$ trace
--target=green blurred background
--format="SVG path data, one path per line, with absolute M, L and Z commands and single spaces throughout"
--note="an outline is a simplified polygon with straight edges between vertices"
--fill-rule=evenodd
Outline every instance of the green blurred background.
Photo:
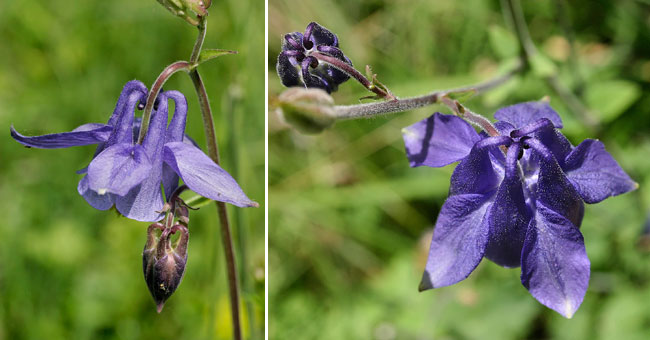
M 582 229 L 592 267 L 590 285 L 583 304 L 571 321 L 539 304 L 519 282 L 520 269 L 505 269 L 485 260 L 467 280 L 450 287 L 419 293 L 417 289 L 422 273 L 436 216 L 445 198 L 453 165 L 442 169 L 409 168 L 399 130 L 437 111 L 450 112 L 441 106 L 366 120 L 342 122 L 318 136 L 305 136 L 287 128 L 271 109 L 269 135 L 269 338 L 273 339 L 650 339 L 650 248 L 641 236 L 650 207 L 650 1 L 523 1 L 524 12 L 533 38 L 542 54 L 558 68 L 560 81 L 575 91 L 601 125 L 591 129 L 562 102 L 540 77 L 530 73 L 520 75 L 499 88 L 465 103 L 470 109 L 491 117 L 499 106 L 548 97 L 565 122 L 564 134 L 576 145 L 586 137 L 599 138 L 631 176 L 641 185 L 639 190 L 587 207 Z M 338 34 L 342 49 L 360 71 L 368 63 L 396 95 L 404 97 L 475 83 L 499 74 L 518 56 L 516 39 L 502 15 L 499 0 L 434 1 L 426 0 L 361 1 L 327 0 L 313 1 L 269 0 L 269 87 L 271 103 L 283 89 L 274 69 L 283 33 L 304 30 L 309 21 L 316 21 Z M 340 87 L 334 98 L 338 104 L 353 104 L 369 93 L 351 80 Z M 571 60 L 571 45 L 575 52 L 575 64 Z
M 95 146 L 53 150 L 26 149 L 9 138 L 9 125 L 28 135 L 68 131 L 87 122 L 106 122 L 114 107 L 122 87 L 129 80 L 138 79 L 150 86 L 163 68 L 174 61 L 189 58 L 196 36 L 196 29 L 170 14 L 154 0 L 136 1 L 27 0 L 23 1 L 0 1 L 0 126 L 4 132 L 0 144 L 0 205 L 3 217 L 0 229 L 0 339 L 230 339 L 232 335 L 223 254 L 214 204 L 191 213 L 189 257 L 184 280 L 159 316 L 143 279 L 141 253 L 145 242 L 147 224 L 129 220 L 113 213 L 93 210 L 77 192 L 77 183 L 81 177 L 74 172 L 88 165 Z M 205 47 L 237 50 L 240 54 L 219 58 L 200 67 L 213 107 L 223 165 L 238 181 L 248 196 L 262 204 L 258 209 L 229 209 L 244 256 L 239 258 L 243 277 L 244 332 L 248 338 L 262 339 L 264 324 L 264 93 L 264 10 L 263 1 L 213 1 Z M 187 95 L 189 105 L 188 132 L 205 150 L 205 140 L 196 96 L 189 77 L 181 73 L 171 78 L 164 89 L 179 89 Z

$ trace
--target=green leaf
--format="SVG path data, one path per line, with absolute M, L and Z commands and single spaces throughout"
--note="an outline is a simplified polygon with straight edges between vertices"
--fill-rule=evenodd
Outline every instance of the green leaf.
M 467 89 L 469 90 L 457 91 L 453 91 L 446 93 L 446 97 L 447 96 L 453 100 L 457 100 L 457 101 L 462 103 L 462 102 L 466 101 L 472 97 L 476 94 L 476 90 L 474 89 Z
M 237 51 L 218 49 L 203 49 L 200 54 L 196 65 L 198 66 L 200 64 L 218 57 L 225 55 L 233 54 L 237 54 L 238 52 Z
M 184 199 L 185 204 L 191 207 L 192 208 L 197 209 L 207 205 L 211 203 L 213 200 L 204 197 L 199 195 L 197 195 L 185 200 Z
M 514 57 L 519 55 L 519 45 L 515 36 L 508 30 L 500 26 L 493 25 L 489 29 L 488 34 L 488 38 L 491 46 L 495 54 L 502 59 L 506 59 Z
M 638 85 L 632 82 L 623 80 L 612 80 L 603 82 L 593 82 L 586 88 L 585 95 L 585 99 L 587 104 L 599 117 L 604 122 L 612 121 L 620 115 L 636 101 L 641 97 L 641 90 Z
M 550 76 L 556 73 L 557 69 L 555 65 L 549 58 L 544 55 L 540 53 L 535 53 L 529 60 L 533 73 L 539 77 L 543 77 L 542 78 Z

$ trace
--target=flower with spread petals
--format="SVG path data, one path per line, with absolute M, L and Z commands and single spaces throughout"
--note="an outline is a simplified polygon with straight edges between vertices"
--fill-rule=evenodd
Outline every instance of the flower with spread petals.
M 590 273 L 590 263 L 585 250 L 584 240 L 579 228 L 584 214 L 584 203 L 597 203 L 609 197 L 634 190 L 637 186 L 606 150 L 600 141 L 587 139 L 574 148 L 559 130 L 563 126 L 560 117 L 546 102 L 528 102 L 500 109 L 495 115 L 500 136 L 492 137 L 478 133 L 466 122 L 460 118 L 438 113 L 404 129 L 403 134 L 410 166 L 440 167 L 459 161 L 452 175 L 449 196 L 443 205 L 438 217 L 420 290 L 443 287 L 466 279 L 484 257 L 504 267 L 521 267 L 521 282 L 539 302 L 570 319 L 581 304 L 587 289 Z
M 83 125 L 70 132 L 28 137 L 20 134 L 11 127 L 11 134 L 14 139 L 25 146 L 46 149 L 98 144 L 95 154 L 88 167 L 78 171 L 85 176 L 79 182 L 78 191 L 90 205 L 99 210 L 106 210 L 114 206 L 123 216 L 140 221 L 158 221 L 163 215 L 159 212 L 164 206 L 161 182 L 168 198 L 178 185 L 179 176 L 190 189 L 205 197 L 243 207 L 258 206 L 243 193 L 234 179 L 201 151 L 184 133 L 187 110 L 186 98 L 178 91 L 163 91 L 157 98 L 158 104 L 152 113 L 149 128 L 142 144 L 135 143 L 140 127 L 139 121 L 133 117 L 137 104 L 145 102 L 148 90 L 140 81 L 131 81 L 125 85 L 114 111 L 107 124 L 92 123 Z M 167 127 L 169 98 L 175 102 L 175 111 L 171 121 Z
M 331 66 L 319 61 L 312 53 L 317 52 L 340 60 L 352 66 L 352 62 L 340 50 L 337 36 L 319 24 L 312 22 L 307 27 L 304 33 L 294 32 L 285 35 L 282 45 L 282 51 L 278 57 L 276 68 L 278 74 L 284 86 L 288 87 L 299 86 L 310 88 L 320 88 L 330 93 L 337 90 L 338 86 L 350 78 L 347 74 Z

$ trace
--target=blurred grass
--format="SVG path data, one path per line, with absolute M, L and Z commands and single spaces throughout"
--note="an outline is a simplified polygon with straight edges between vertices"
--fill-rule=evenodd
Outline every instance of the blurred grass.
M 650 76 L 650 6 L 644 1 L 578 1 L 566 2 L 575 42 L 578 69 L 571 67 L 569 37 L 558 20 L 557 1 L 523 1 L 531 35 L 542 53 L 558 67 L 560 80 L 575 91 L 603 124 L 594 134 L 538 77 L 530 74 L 517 76 L 501 87 L 466 103 L 471 110 L 491 116 L 499 106 L 548 97 L 565 122 L 564 132 L 575 145 L 585 138 L 600 138 L 628 173 L 642 186 L 637 191 L 588 207 L 582 228 L 592 268 L 590 286 L 582 306 L 570 321 L 539 304 L 519 282 L 519 269 L 504 269 L 486 260 L 468 279 L 451 287 L 420 293 L 416 292 L 427 255 L 433 224 L 447 193 L 452 166 L 441 169 L 409 168 L 405 155 L 400 130 L 438 110 L 448 113 L 442 106 L 366 120 L 341 122 L 318 136 L 304 136 L 288 128 L 269 111 L 269 339 L 650 339 L 650 248 L 642 246 L 641 236 L 650 208 Z M 403 97 L 470 84 L 495 76 L 518 56 L 517 43 L 501 13 L 498 1 L 369 0 L 365 1 L 323 0 L 319 1 L 269 0 L 269 102 L 283 90 L 274 69 L 283 33 L 303 30 L 309 22 L 316 21 L 338 34 L 341 47 L 359 70 L 368 63 L 396 95 Z M 352 104 L 367 94 L 361 86 L 349 80 L 333 97 L 338 104 Z
M 122 86 L 129 80 L 139 79 L 149 86 L 165 66 L 176 60 L 189 58 L 196 35 L 195 29 L 171 15 L 155 1 L 43 1 L 0 1 L 0 124 L 5 130 L 0 147 L 0 205 L 2 209 L 0 260 L 0 339 L 231 339 L 231 331 L 226 278 L 215 206 L 209 205 L 191 214 L 191 237 L 187 270 L 182 284 L 159 316 L 143 280 L 141 254 L 147 225 L 93 209 L 77 194 L 76 187 L 80 176 L 73 173 L 89 163 L 94 146 L 60 150 L 25 149 L 12 140 L 8 132 L 10 125 L 28 135 L 67 131 L 87 122 L 105 122 L 113 109 Z M 213 106 L 223 165 L 237 180 L 251 198 L 264 205 L 264 137 L 263 100 L 264 10 L 261 3 L 252 1 L 215 1 L 212 6 L 205 47 L 237 50 L 239 55 L 221 57 L 200 67 Z M 242 271 L 248 280 L 242 298 L 251 307 L 254 320 L 244 320 L 252 328 L 244 330 L 250 339 L 251 329 L 259 340 L 264 328 L 264 207 L 257 209 L 229 209 L 246 251 Z M 187 131 L 203 148 L 205 144 L 197 99 L 189 77 L 179 74 L 165 84 L 165 89 L 177 89 L 187 94 L 190 112 Z

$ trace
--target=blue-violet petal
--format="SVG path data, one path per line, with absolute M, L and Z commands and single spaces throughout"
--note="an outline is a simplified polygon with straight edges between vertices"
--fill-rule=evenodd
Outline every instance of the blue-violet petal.
M 609 197 L 635 190 L 638 186 L 624 171 L 618 164 L 614 158 L 607 152 L 602 142 L 596 140 L 587 139 L 577 146 L 566 158 L 564 170 L 566 175 L 585 202 L 590 203 L 597 203 Z
M 551 108 L 548 102 L 544 101 L 533 101 L 513 105 L 500 109 L 493 115 L 496 119 L 510 123 L 516 128 L 520 128 L 537 121 L 542 118 L 547 118 L 553 123 L 556 128 L 563 128 L 562 121 L 556 111 Z
M 590 275 L 590 263 L 585 250 L 584 240 L 578 228 L 562 215 L 558 214 L 541 202 L 538 202 L 535 217 L 531 220 L 522 252 L 522 263 L 521 282 L 539 302 L 568 318 L 571 318 L 582 302 L 587 289 Z
M 440 167 L 456 162 L 466 157 L 470 152 L 473 145 L 481 139 L 472 126 L 459 117 L 438 113 L 434 113 L 433 115 L 425 119 L 403 129 L 402 132 L 407 154 L 411 167 L 423 166 Z
M 215 200 L 225 202 L 241 207 L 255 207 L 259 205 L 255 202 L 251 201 L 244 193 L 235 180 L 224 170 L 217 165 L 200 150 L 182 142 L 174 142 L 165 144 L 164 153 L 164 161 L 181 176 L 184 182 L 190 189 L 203 196 Z
M 506 163 L 505 176 L 497 192 L 490 214 L 490 233 L 485 255 L 489 259 L 498 264 L 505 267 L 519 267 L 521 260 L 521 253 L 527 229 L 531 216 L 530 208 L 526 204 L 520 176 L 517 167 L 517 158 L 521 149 L 519 144 L 513 144 L 508 149 Z
M 443 205 L 437 220 L 423 277 L 419 287 L 419 291 L 451 285 L 467 278 L 480 262 L 484 254 L 489 232 L 489 225 L 487 215 L 489 211 L 491 201 L 489 199 L 491 195 L 471 194 L 464 194 L 449 197 Z
M 85 124 L 70 132 L 59 133 L 36 136 L 24 136 L 17 132 L 12 126 L 10 129 L 11 135 L 15 140 L 24 145 L 30 147 L 46 149 L 63 148 L 101 143 L 106 141 L 112 132 L 113 128 L 107 125 L 99 124 Z
M 152 165 L 143 147 L 139 145 L 121 144 L 116 144 L 101 152 L 88 166 L 88 185 L 90 189 L 95 191 L 99 194 L 111 193 L 121 196 L 125 195 L 134 187 L 148 177 L 152 169 Z

